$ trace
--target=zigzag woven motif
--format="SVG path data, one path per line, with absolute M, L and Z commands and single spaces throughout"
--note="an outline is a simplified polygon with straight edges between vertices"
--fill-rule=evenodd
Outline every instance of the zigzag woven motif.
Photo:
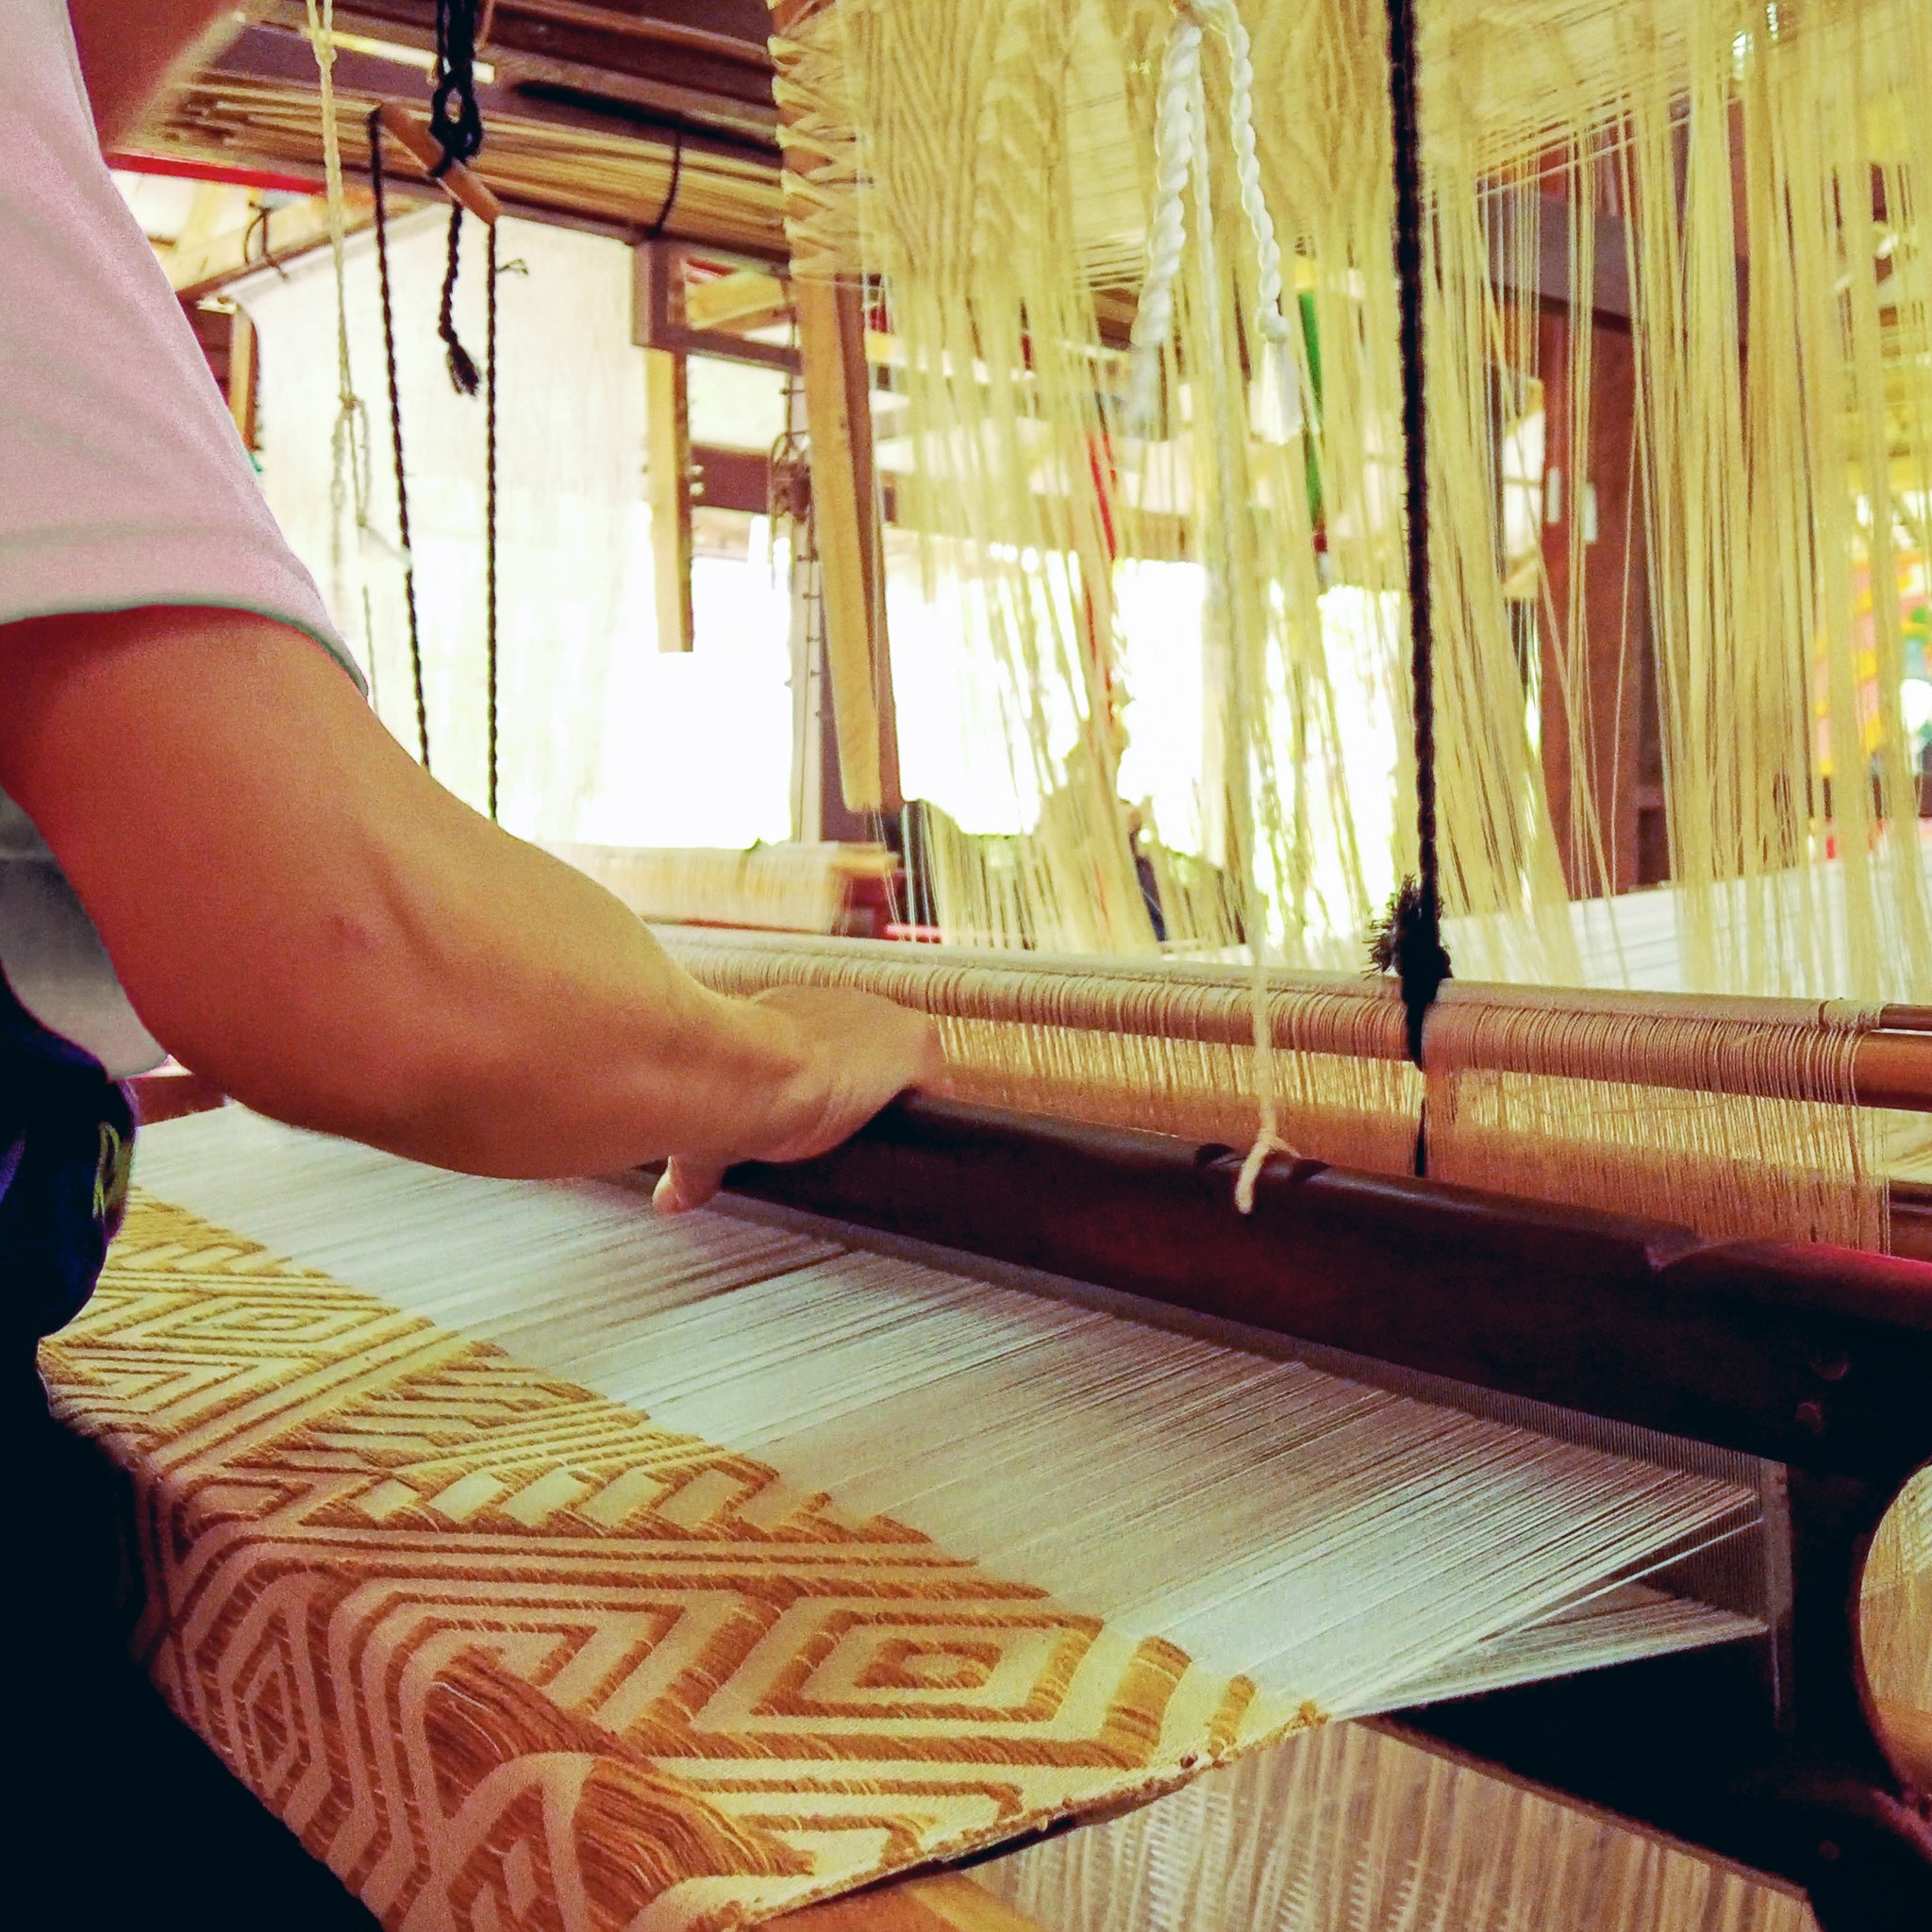
M 1211 1676 L 1165 1641 L 1134 1638 L 979 1569 L 890 1519 L 847 1520 L 826 1497 L 791 1490 L 761 1463 L 689 1437 L 292 1264 L 174 1208 L 138 1199 L 92 1306 L 42 1357 L 61 1410 L 131 1471 L 146 1606 L 137 1643 L 171 1705 L 394 1932 L 688 1931 L 748 1924 L 906 1868 L 1165 1787 L 1253 1739 L 1262 1717 L 1246 1679 Z

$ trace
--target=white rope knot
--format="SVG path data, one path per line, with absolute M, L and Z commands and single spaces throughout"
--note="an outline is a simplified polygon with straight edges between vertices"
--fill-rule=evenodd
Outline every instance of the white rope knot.
M 1296 328 L 1284 308 L 1281 250 L 1264 194 L 1255 130 L 1252 42 L 1233 0 L 1176 0 L 1162 63 L 1156 127 L 1156 209 L 1149 235 L 1149 262 L 1131 331 L 1130 435 L 1151 437 L 1158 418 L 1161 358 L 1174 328 L 1174 286 L 1182 266 L 1186 242 L 1185 199 L 1191 173 L 1206 208 L 1206 101 L 1201 61 L 1202 35 L 1211 27 L 1225 41 L 1229 58 L 1228 121 L 1239 198 L 1254 243 L 1256 284 L 1251 318 L 1260 338 L 1251 407 L 1255 433 L 1269 441 L 1286 442 L 1301 432 L 1305 421 L 1299 367 L 1294 351 Z

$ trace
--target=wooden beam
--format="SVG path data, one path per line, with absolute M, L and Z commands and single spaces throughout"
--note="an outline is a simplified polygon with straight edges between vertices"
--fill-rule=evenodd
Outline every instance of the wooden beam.
M 1649 647 L 1646 544 L 1631 455 L 1637 430 L 1637 367 L 1629 330 L 1611 321 L 1550 306 L 1539 317 L 1539 366 L 1543 383 L 1545 471 L 1561 476 L 1557 488 L 1545 487 L 1542 563 L 1548 598 L 1541 612 L 1541 758 L 1549 808 L 1569 890 L 1577 899 L 1627 891 L 1640 883 L 1640 760 L 1645 685 L 1641 663 Z M 1590 447 L 1574 448 L 1574 377 L 1578 327 L 1591 329 Z
M 1039 1925 L 1010 1910 L 985 1889 L 962 1874 L 946 1873 L 876 1888 L 788 1915 L 773 1922 L 773 1932 L 1041 1932 Z
M 689 468 L 692 496 L 707 507 L 763 516 L 769 508 L 770 464 L 767 453 L 708 445 L 692 444 Z
M 901 808 L 895 721 L 884 606 L 883 558 L 874 472 L 864 319 L 858 293 L 847 286 L 806 276 L 793 287 L 808 426 L 813 508 L 824 621 L 824 631 L 844 803 L 851 810 L 895 812 Z
M 686 363 L 683 358 L 665 350 L 648 349 L 644 351 L 646 373 L 646 446 L 653 557 L 654 592 L 659 651 L 689 652 L 693 646 L 691 580 L 691 531 L 690 475 L 691 456 Z
M 269 211 L 265 220 L 254 221 L 215 235 L 181 240 L 162 258 L 173 288 L 187 302 L 214 294 L 240 276 L 263 267 L 270 260 L 286 263 L 328 243 L 328 224 L 325 199 L 318 194 Z M 356 232 L 373 222 L 373 199 L 358 189 L 346 194 L 349 231 Z
M 227 403 L 242 445 L 253 456 L 257 441 L 258 337 L 250 317 L 238 308 L 230 318 L 230 344 Z
M 743 269 L 709 281 L 687 286 L 684 304 L 686 325 L 694 331 L 732 330 L 741 332 L 784 319 L 791 311 L 791 298 L 783 282 L 776 276 L 757 270 Z

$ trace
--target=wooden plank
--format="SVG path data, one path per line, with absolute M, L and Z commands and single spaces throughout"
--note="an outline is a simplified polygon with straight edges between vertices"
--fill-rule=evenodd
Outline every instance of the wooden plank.
M 651 521 L 655 604 L 659 651 L 689 652 L 693 646 L 691 575 L 691 456 L 686 363 L 682 357 L 664 350 L 645 349 L 647 486 Z
M 1469 1384 L 1815 1470 L 1894 1481 L 1932 1455 L 1932 1267 L 1890 1257 L 1775 1242 L 1699 1245 L 1688 1231 L 1659 1223 L 1279 1157 L 1264 1164 L 1250 1215 L 1232 1208 L 1241 1157 L 1167 1139 L 922 1098 L 895 1104 L 837 1151 L 804 1163 L 734 1168 L 728 1187 L 783 1206 L 1108 1288 Z
M 318 194 L 272 210 L 266 220 L 192 240 L 185 236 L 163 258 L 173 287 L 184 301 L 194 301 L 217 292 L 242 275 L 260 269 L 270 259 L 285 264 L 328 243 L 328 223 L 325 198 Z M 373 220 L 373 200 L 367 192 L 352 189 L 346 196 L 349 232 L 366 227 Z
M 793 285 L 804 378 L 826 659 L 838 746 L 841 791 L 851 810 L 897 812 L 902 803 L 885 613 L 881 542 L 874 463 L 864 320 L 856 290 L 807 276 Z
M 742 269 L 709 281 L 687 287 L 684 304 L 686 325 L 694 331 L 728 330 L 741 331 L 762 326 L 788 316 L 791 304 L 785 284 L 776 276 L 758 270 Z
M 692 492 L 705 506 L 764 516 L 769 507 L 770 462 L 766 453 L 694 443 L 691 449 L 690 472 L 693 476 Z
M 1549 601 L 1541 613 L 1541 750 L 1546 793 L 1569 891 L 1578 899 L 1627 891 L 1639 884 L 1640 758 L 1648 636 L 1647 553 L 1631 455 L 1637 429 L 1637 370 L 1628 329 L 1593 317 L 1588 450 L 1574 449 L 1573 387 L 1574 314 L 1567 308 L 1545 308 L 1540 321 L 1540 371 L 1544 385 L 1545 464 L 1561 475 L 1560 494 L 1545 497 L 1560 512 L 1543 527 L 1542 558 Z M 1561 646 L 1574 622 L 1583 632 L 1572 653 Z
M 257 444 L 258 347 L 257 333 L 249 316 L 238 308 L 231 316 L 227 396 L 230 411 L 244 449 L 254 454 Z
M 1041 1932 L 1035 1923 L 1018 1915 L 968 1877 L 955 1874 L 941 1874 L 876 1888 L 774 1920 L 774 1932 Z

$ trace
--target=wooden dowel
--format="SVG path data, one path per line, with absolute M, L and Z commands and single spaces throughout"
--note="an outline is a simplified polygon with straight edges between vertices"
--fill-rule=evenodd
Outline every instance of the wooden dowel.
M 443 154 L 427 125 L 395 102 L 385 102 L 376 112 L 384 131 L 404 146 L 425 172 L 460 206 L 492 227 L 502 216 L 502 204 L 487 185 L 462 163 L 453 163 L 438 175 L 435 171 L 442 165 Z
M 857 941 L 791 941 L 749 934 L 710 936 L 667 926 L 658 933 L 680 964 L 719 990 L 743 993 L 771 983 L 854 984 L 936 1015 L 989 1022 L 1176 1038 L 1238 1046 L 1253 1040 L 1251 982 L 1245 970 L 1091 960 Z M 1549 1077 L 1609 1079 L 1596 1049 L 1581 1037 L 1538 1037 L 1532 1029 L 1488 1030 L 1473 1050 L 1466 1037 L 1470 1024 L 1489 1011 L 1556 1011 L 1657 1023 L 1631 1035 L 1620 1070 L 1632 1085 L 1803 1100 L 1812 1097 L 1795 1079 L 1781 1089 L 1779 1056 L 1739 1057 L 1728 1070 L 1685 1049 L 1689 1029 L 1716 1017 L 1786 1029 L 1822 1023 L 1820 1003 L 1566 991 L 1463 982 L 1447 989 L 1425 1034 L 1424 1058 L 1441 1065 L 1427 1045 L 1452 1029 L 1464 1036 L 1444 1058 L 1450 1066 Z M 1393 982 L 1349 975 L 1270 974 L 1270 990 L 1280 997 L 1272 1034 L 1279 1048 L 1392 1059 L 1405 1056 Z M 1932 1029 L 1885 1026 L 1856 1041 L 1852 1089 L 1859 1106 L 1932 1113 Z M 1292 995 L 1326 995 L 1325 1005 L 1311 1008 Z M 1926 1009 L 1890 1008 L 1907 1016 Z
M 1861 1038 L 1855 1050 L 1854 1091 L 1859 1105 L 1869 1108 L 1932 1112 L 1932 1032 L 1883 1029 Z

